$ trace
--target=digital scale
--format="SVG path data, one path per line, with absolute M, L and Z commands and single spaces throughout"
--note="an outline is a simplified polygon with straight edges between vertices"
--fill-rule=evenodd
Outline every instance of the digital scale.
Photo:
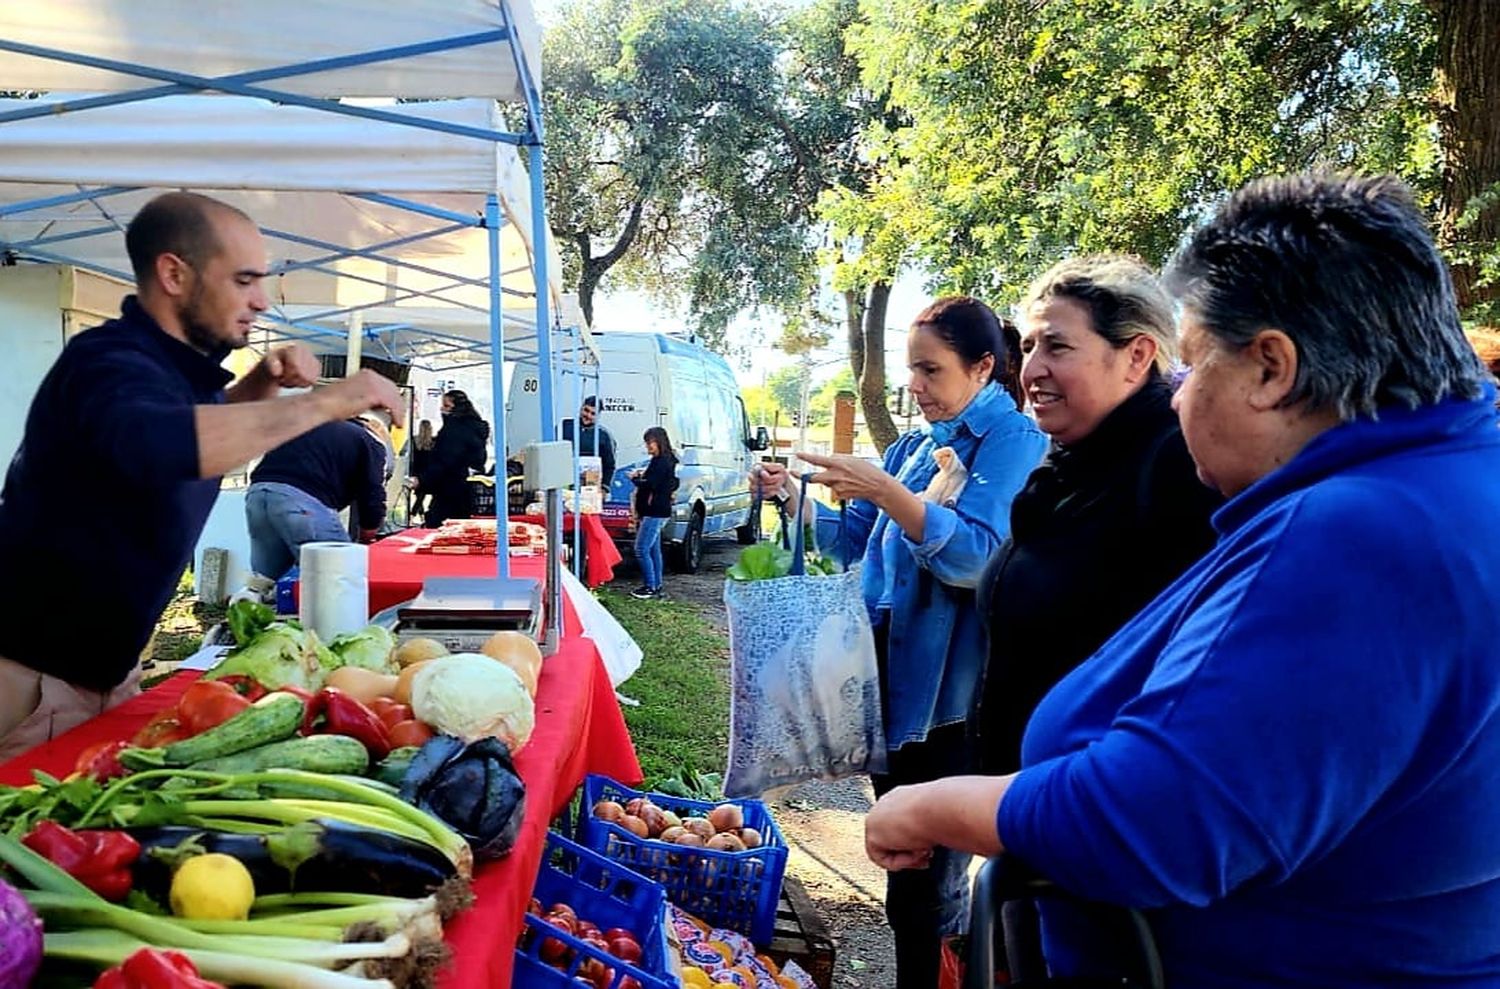
M 417 638 L 429 638 L 439 642 L 451 653 L 475 652 L 497 631 L 516 631 L 542 642 L 544 612 L 541 582 L 530 578 L 434 578 L 424 580 L 422 592 L 413 600 L 397 607 L 394 633 L 398 643 Z

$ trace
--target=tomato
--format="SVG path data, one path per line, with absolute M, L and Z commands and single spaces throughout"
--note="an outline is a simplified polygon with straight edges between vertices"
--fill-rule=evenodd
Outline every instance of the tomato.
M 413 715 L 411 707 L 386 697 L 377 697 L 366 704 L 388 728 L 400 722 L 412 719 Z
M 127 775 L 129 771 L 118 761 L 118 753 L 129 744 L 123 741 L 96 743 L 82 751 L 77 758 L 74 769 L 78 773 L 99 781 L 104 781 Z
M 219 678 L 215 681 L 229 686 L 253 702 L 264 696 L 267 692 L 266 688 L 252 677 L 245 675 L 231 675 Z
M 167 745 L 187 738 L 190 734 L 178 718 L 176 709 L 170 708 L 159 713 L 137 732 L 131 740 L 131 745 L 146 748 L 153 748 Z
M 390 741 L 393 748 L 409 746 L 421 746 L 434 737 L 434 733 L 429 726 L 419 720 L 409 719 L 397 723 L 391 726 L 389 732 Z
M 200 680 L 189 686 L 184 692 L 178 704 L 178 718 L 191 735 L 196 735 L 226 721 L 248 707 L 251 702 L 229 685 L 221 682 Z

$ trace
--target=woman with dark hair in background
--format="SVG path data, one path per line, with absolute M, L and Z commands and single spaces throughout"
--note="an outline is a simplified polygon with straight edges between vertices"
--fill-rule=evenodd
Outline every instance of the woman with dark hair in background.
M 666 430 L 661 427 L 651 427 L 644 432 L 643 441 L 651 460 L 645 470 L 632 473 L 632 480 L 636 486 L 635 507 L 638 520 L 635 548 L 644 581 L 632 594 L 641 599 L 661 596 L 664 566 L 661 544 L 662 531 L 672 512 L 673 496 L 678 486 L 676 471 L 678 460 Z
M 1010 501 L 1046 451 L 1045 435 L 1017 409 L 1016 355 L 1004 324 L 987 305 L 969 297 L 947 297 L 936 301 L 915 318 L 907 341 L 911 391 L 928 425 L 899 438 L 886 452 L 882 468 L 850 455 L 797 455 L 823 471 L 811 477 L 847 503 L 842 524 L 839 511 L 812 503 L 799 506 L 799 487 L 784 466 L 764 463 L 753 477 L 764 496 L 786 498 L 793 517 L 816 521 L 818 548 L 850 563 L 862 562 L 862 587 L 875 632 L 890 770 L 873 781 L 878 796 L 897 786 L 962 773 L 973 767 L 965 732 L 977 701 L 984 662 L 984 633 L 973 595 L 982 571 L 1009 532 Z M 930 869 L 891 874 L 885 906 L 895 938 L 899 989 L 929 988 L 938 982 L 942 934 L 960 932 L 967 914 L 967 856 L 939 850 Z
M 430 461 L 435 439 L 431 421 L 423 418 L 412 442 L 409 476 L 413 478 L 419 477 Z M 423 513 L 427 492 L 418 491 L 413 494 L 409 515 L 414 519 Z
M 465 519 L 472 516 L 472 490 L 468 480 L 470 471 L 482 471 L 487 461 L 490 427 L 480 416 L 465 392 L 453 389 L 442 396 L 442 427 L 436 435 L 426 467 L 414 476 L 414 486 L 419 495 L 426 493 L 430 498 L 425 523 L 428 528 L 436 528 L 449 518 Z

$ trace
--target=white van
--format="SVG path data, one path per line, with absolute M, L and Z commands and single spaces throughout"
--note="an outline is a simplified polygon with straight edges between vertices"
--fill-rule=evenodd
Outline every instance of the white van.
M 672 517 L 663 531 L 679 570 L 695 573 L 701 562 L 703 536 L 734 531 L 743 544 L 759 539 L 758 519 L 752 518 L 748 473 L 770 441 L 763 426 L 752 433 L 736 380 L 725 359 L 692 341 L 666 334 L 630 333 L 595 334 L 593 339 L 599 355 L 597 391 L 600 409 L 598 421 L 613 435 L 617 449 L 616 469 L 603 510 L 603 522 L 617 541 L 626 543 L 635 535 L 630 509 L 634 488 L 628 474 L 649 462 L 642 439 L 646 428 L 664 426 L 679 457 L 679 484 Z M 508 444 L 513 451 L 540 437 L 537 367 L 519 363 L 511 377 L 507 406 Z M 553 393 L 559 421 L 574 418 L 581 398 L 596 393 L 591 370 L 557 369 Z

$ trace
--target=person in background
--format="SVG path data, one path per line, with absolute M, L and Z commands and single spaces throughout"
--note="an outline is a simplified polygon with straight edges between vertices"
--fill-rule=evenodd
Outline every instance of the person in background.
M 642 571 L 643 583 L 632 592 L 632 596 L 641 599 L 657 597 L 662 593 L 664 566 L 662 550 L 662 530 L 672 514 L 673 496 L 678 487 L 676 468 L 679 461 L 666 430 L 661 427 L 651 427 L 644 432 L 643 441 L 650 460 L 646 468 L 632 473 L 631 478 L 636 487 L 634 505 L 638 521 L 635 542 L 636 555 Z
M 1396 179 L 1315 174 L 1260 180 L 1235 193 L 1185 244 L 1166 276 L 1181 305 L 1180 351 L 1191 372 L 1173 399 L 1199 476 L 1229 499 L 1214 517 L 1218 544 L 1046 696 L 1030 720 L 1019 774 L 949 779 L 891 791 L 866 818 L 866 845 L 872 860 L 891 870 L 922 865 L 937 845 L 1016 856 L 1078 898 L 1147 910 L 1167 985 L 1185 987 L 1497 986 L 1500 977 L 1500 784 L 1500 607 L 1500 442 L 1493 380 L 1463 336 L 1451 277 L 1410 191 Z M 1115 961 L 1074 935 L 1068 907 L 1048 902 L 1043 911 L 1048 966 L 1056 977 L 1109 974 Z
M 322 425 L 267 453 L 251 474 L 245 508 L 251 543 L 251 563 L 254 573 L 275 582 L 298 562 L 301 544 L 318 541 L 348 542 L 349 534 L 338 514 L 346 508 L 354 508 L 360 523 L 360 541 L 370 542 L 384 519 L 386 508 L 384 477 L 385 450 L 361 418 Z
M 472 489 L 468 480 L 471 471 L 482 471 L 487 463 L 490 427 L 480 416 L 465 392 L 455 389 L 443 394 L 441 408 L 443 424 L 436 437 L 426 467 L 412 478 L 413 486 L 419 495 L 424 493 L 430 497 L 425 523 L 428 528 L 436 528 L 449 518 L 466 519 L 472 516 Z
M 850 564 L 862 562 L 863 593 L 874 625 L 890 771 L 874 779 L 875 792 L 967 771 L 973 764 L 966 731 L 978 701 L 985 654 L 983 629 L 973 595 L 986 563 L 1009 534 L 1010 502 L 1046 452 L 1047 438 L 1017 407 L 1015 333 L 986 304 L 964 296 L 938 299 L 914 319 L 908 339 L 910 389 L 928 425 L 899 438 L 885 453 L 883 468 L 853 456 L 796 454 L 822 471 L 811 477 L 847 503 L 846 514 L 811 502 L 799 506 L 799 487 L 784 466 L 763 463 L 752 477 L 764 497 L 784 497 L 793 517 L 816 522 L 817 547 Z M 961 932 L 966 916 L 968 855 L 938 851 L 930 869 L 890 875 L 885 908 L 895 937 L 898 988 L 930 988 L 938 983 L 942 935 Z
M 435 441 L 431 420 L 423 419 L 413 440 L 409 476 L 416 477 L 428 466 Z M 428 497 L 427 492 L 421 490 L 413 492 L 409 516 L 414 519 L 425 512 L 425 503 Z
M 584 399 L 580 407 L 577 420 L 579 428 L 578 444 L 580 456 L 598 456 L 601 462 L 600 486 L 606 498 L 613 482 L 617 453 L 615 441 L 609 431 L 598 422 L 596 397 L 590 396 Z M 573 441 L 574 425 L 572 420 L 564 420 L 562 431 L 562 440 Z
M 1172 391 L 1167 377 L 1177 350 L 1172 302 L 1152 272 L 1137 260 L 1111 255 L 1065 260 L 1032 282 L 1020 306 L 1024 366 L 1020 376 L 1039 426 L 1054 440 L 1050 453 L 1011 504 L 1010 536 L 989 564 L 977 597 L 989 630 L 989 661 L 978 732 L 986 772 L 1003 773 L 1019 769 L 1021 736 L 1034 707 L 1054 684 L 1091 654 L 1215 542 L 1210 518 L 1223 499 L 1199 480 L 1171 403 Z
M 174 191 L 151 199 L 127 224 L 125 239 L 137 286 L 117 318 L 72 338 L 39 385 L 0 499 L 0 762 L 49 739 L 135 693 L 142 651 L 187 566 L 219 490 L 221 475 L 321 424 L 343 420 L 372 408 L 388 408 L 399 422 L 402 402 L 395 386 L 369 370 L 301 395 L 278 397 L 280 389 L 312 386 L 321 369 L 311 350 L 299 344 L 273 349 L 238 382 L 220 365 L 231 350 L 246 346 L 257 317 L 269 306 L 263 282 L 268 275 L 266 244 L 254 222 L 239 210 L 206 196 Z M 64 587 L 74 602 L 60 618 L 59 595 Z M 78 483 L 78 464 L 89 464 L 88 484 Z M 101 510 L 100 491 L 108 494 L 107 510 Z

